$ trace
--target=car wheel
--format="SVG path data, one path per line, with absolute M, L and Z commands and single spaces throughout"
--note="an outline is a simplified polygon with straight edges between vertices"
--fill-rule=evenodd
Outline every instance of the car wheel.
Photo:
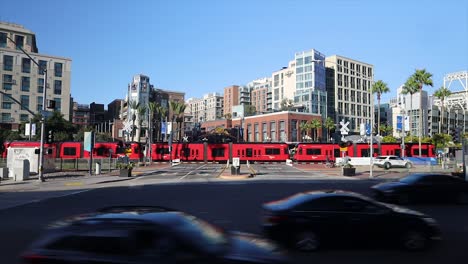
M 416 230 L 410 230 L 406 232 L 405 232 L 402 237 L 402 243 L 403 247 L 407 250 L 414 251 L 422 250 L 426 248 L 428 243 L 428 239 L 424 232 L 423 232 Z
M 400 204 L 405 204 L 409 203 L 409 195 L 407 194 L 400 194 L 397 198 L 397 202 Z
M 302 232 L 297 235 L 294 243 L 294 247 L 298 250 L 308 252 L 317 251 L 320 245 L 320 241 L 318 236 L 315 232 L 311 231 L 304 231 L 306 232 Z
M 410 164 L 409 162 L 405 164 L 406 169 L 410 169 L 412 167 L 411 162 Z
M 384 164 L 384 168 L 388 170 L 389 168 L 390 170 L 391 164 L 387 162 Z
M 457 202 L 460 204 L 468 204 L 468 193 L 464 192 L 460 192 L 459 194 L 458 192 L 457 198 Z

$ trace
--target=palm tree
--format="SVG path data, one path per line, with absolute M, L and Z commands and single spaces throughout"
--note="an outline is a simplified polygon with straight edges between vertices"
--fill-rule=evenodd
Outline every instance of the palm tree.
M 137 142 L 141 142 L 140 141 L 142 126 L 144 119 L 145 113 L 146 115 L 147 107 L 145 105 L 141 105 L 137 108 L 138 116 L 138 125 L 139 123 L 137 130 L 138 131 L 137 136 Z
M 329 142 L 331 138 L 331 130 L 334 130 L 336 128 L 334 120 L 330 117 L 327 117 L 326 121 L 325 119 L 325 123 L 324 125 L 327 130 L 327 141 Z
M 309 127 L 308 122 L 302 122 L 299 127 L 302 135 L 302 138 L 304 138 L 307 133 L 309 129 Z
M 378 105 L 378 109 L 377 128 L 377 132 L 380 133 L 380 107 L 381 95 L 384 93 L 388 93 L 390 90 L 386 83 L 381 80 L 377 80 L 379 81 L 375 82 L 372 88 L 372 92 L 373 94 L 377 94 Z
M 152 164 L 152 151 L 151 147 L 153 140 L 153 131 L 154 121 L 154 117 L 157 111 L 158 104 L 154 102 L 149 102 L 148 105 L 149 114 L 148 131 L 149 138 L 148 141 L 148 149 L 147 153 L 149 154 L 150 159 L 150 164 Z
M 412 126 L 412 103 L 412 95 L 416 93 L 418 90 L 418 86 L 416 82 L 410 77 L 405 83 L 403 87 L 402 94 L 410 94 L 410 105 L 409 110 L 410 108 L 410 113 L 408 114 L 409 118 L 409 122 L 411 124 L 409 125 Z M 410 134 L 412 130 L 410 126 Z
M 421 158 L 421 145 L 423 125 L 423 117 L 424 115 L 422 109 L 422 94 L 423 86 L 426 85 L 433 86 L 432 75 L 432 74 L 428 72 L 424 69 L 420 70 L 416 70 L 414 74 L 409 78 L 414 78 L 414 82 L 418 84 L 419 91 L 420 93 L 419 114 L 419 155 Z
M 164 141 L 165 139 L 166 138 L 161 135 L 161 125 L 163 121 L 166 121 L 166 127 L 167 125 L 167 120 L 168 108 L 166 108 L 162 106 L 158 106 L 157 109 L 157 113 L 158 127 L 157 134 L 156 136 L 158 140 Z M 167 126 L 166 129 L 165 136 L 167 133 Z
M 178 139 L 180 140 L 182 132 L 181 129 L 182 124 L 183 120 L 183 116 L 186 106 L 183 102 L 170 101 L 169 103 L 173 114 L 173 121 L 175 120 L 178 125 L 179 135 Z
M 310 121 L 310 127 L 311 127 L 313 131 L 313 135 L 314 141 L 317 141 L 318 139 L 318 129 L 322 127 L 322 124 L 320 120 L 316 119 Z
M 132 126 L 132 133 L 131 131 L 132 137 L 132 141 L 134 141 L 134 136 L 136 131 L 135 126 L 136 116 L 136 112 L 139 106 L 139 103 L 135 101 L 129 101 L 128 107 L 129 106 L 131 110 Z
M 443 133 L 442 132 L 443 123 L 444 119 L 444 102 L 445 98 L 451 95 L 451 91 L 449 89 L 442 86 L 436 92 L 435 90 L 434 96 L 435 96 L 441 100 L 441 119 L 439 123 L 439 134 Z

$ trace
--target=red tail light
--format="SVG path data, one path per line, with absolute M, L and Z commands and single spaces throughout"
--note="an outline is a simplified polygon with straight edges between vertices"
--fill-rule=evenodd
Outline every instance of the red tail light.
M 42 263 L 46 263 L 48 258 L 46 256 L 35 254 L 24 254 L 26 255 L 22 255 L 22 257 L 21 257 L 25 263 L 35 264 Z
M 287 220 L 287 216 L 281 215 L 269 215 L 265 217 L 265 222 L 272 224 L 277 224 L 286 220 Z

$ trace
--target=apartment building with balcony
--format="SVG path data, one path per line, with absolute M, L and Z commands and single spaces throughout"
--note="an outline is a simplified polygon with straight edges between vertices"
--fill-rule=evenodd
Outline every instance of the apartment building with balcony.
M 30 109 L 33 113 L 39 113 L 42 109 L 43 102 L 44 74 L 43 68 L 47 69 L 48 77 L 47 83 L 48 87 L 46 100 L 55 100 L 55 110 L 61 112 L 66 120 L 71 120 L 71 103 L 70 91 L 71 59 L 55 56 L 40 54 L 36 41 L 36 34 L 20 25 L 11 23 L 0 22 L 0 66 L 1 90 L 4 94 L 1 95 L 0 119 L 0 128 L 7 129 L 17 130 L 20 123 L 28 121 L 34 116 L 25 109 Z M 27 52 L 41 67 L 41 69 L 29 59 L 27 55 L 22 52 L 21 49 Z M 14 97 L 13 101 L 9 96 Z M 16 99 L 21 105 L 15 102 Z
M 255 108 L 257 113 L 264 113 L 271 112 L 272 108 L 272 103 L 271 82 L 272 78 L 262 78 L 253 81 L 247 84 L 248 87 L 251 87 L 251 103 Z

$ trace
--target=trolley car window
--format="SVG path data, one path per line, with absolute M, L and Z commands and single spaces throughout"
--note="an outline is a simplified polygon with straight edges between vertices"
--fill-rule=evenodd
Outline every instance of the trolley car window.
M 212 157 L 224 157 L 224 153 L 225 149 L 223 148 L 213 148 L 212 151 Z
M 306 151 L 306 155 L 320 155 L 321 153 L 321 149 L 307 149 Z
M 76 154 L 76 147 L 64 147 L 63 151 L 63 155 L 66 156 L 75 156 Z
M 341 154 L 339 149 L 334 149 L 334 157 L 336 158 L 337 157 L 341 157 Z
M 246 151 L 246 156 L 248 157 L 252 157 L 253 156 L 252 153 L 252 148 L 247 148 Z
M 265 151 L 266 155 L 279 155 L 280 153 L 280 149 L 276 148 L 266 148 Z
M 169 154 L 169 148 L 159 148 L 156 150 L 157 154 Z

